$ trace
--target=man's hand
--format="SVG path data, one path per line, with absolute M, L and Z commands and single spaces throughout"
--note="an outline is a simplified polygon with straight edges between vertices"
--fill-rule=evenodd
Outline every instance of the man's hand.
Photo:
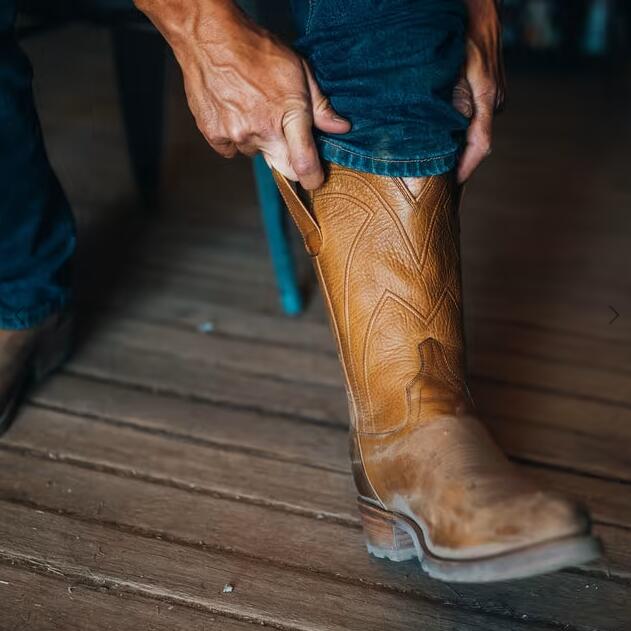
M 505 88 L 501 44 L 501 30 L 497 7 L 497 0 L 465 0 L 469 13 L 466 61 L 463 76 L 454 90 L 454 106 L 464 115 L 471 119 L 466 139 L 466 146 L 460 161 L 457 174 L 459 183 L 466 181 L 491 150 L 493 116 L 504 102 Z
M 148 16 L 169 42 L 182 69 L 188 102 L 198 127 L 211 146 L 224 157 L 231 158 L 240 152 L 250 156 L 261 151 L 269 165 L 307 189 L 318 188 L 324 177 L 312 131 L 313 126 L 330 133 L 346 133 L 350 128 L 350 123 L 336 114 L 319 88 L 306 62 L 272 35 L 255 24 L 229 0 L 135 0 L 138 7 Z

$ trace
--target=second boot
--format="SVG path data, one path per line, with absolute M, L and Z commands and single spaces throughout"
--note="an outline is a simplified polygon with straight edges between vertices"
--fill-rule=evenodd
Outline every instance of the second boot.
M 452 174 L 412 179 L 377 176 L 330 164 L 324 185 L 304 200 L 281 174 L 274 173 L 279 189 L 311 255 L 329 315 L 345 377 L 351 420 L 351 456 L 361 518 L 369 552 L 398 562 L 416 557 L 431 576 L 448 581 L 482 582 L 529 576 L 592 560 L 600 554 L 599 542 L 591 536 L 588 516 L 572 502 L 542 489 L 517 469 L 497 446 L 477 416 L 465 380 L 458 222 L 459 189 Z

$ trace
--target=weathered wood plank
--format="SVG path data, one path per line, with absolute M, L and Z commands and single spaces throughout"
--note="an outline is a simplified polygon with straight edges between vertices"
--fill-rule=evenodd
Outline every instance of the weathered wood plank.
M 584 434 L 551 426 L 520 420 L 516 422 L 509 418 L 487 417 L 488 424 L 499 443 L 510 456 L 533 463 L 573 470 L 577 472 L 607 477 L 616 480 L 624 480 L 627 484 L 631 483 L 631 453 L 625 446 L 625 442 L 617 442 L 610 435 Z
M 79 460 L 97 467 L 122 466 L 128 470 L 128 475 L 146 475 L 163 483 L 267 503 L 292 510 L 311 513 L 329 513 L 342 519 L 355 521 L 354 489 L 350 474 L 292 462 L 284 462 L 245 450 L 228 450 L 210 445 L 198 445 L 190 441 L 181 441 L 155 434 L 141 433 L 129 428 L 33 408 L 26 408 L 3 438 L 3 443 L 28 449 L 33 448 L 61 459 Z
M 149 350 L 171 356 L 181 363 L 188 363 L 198 366 L 208 365 L 248 375 L 257 375 L 317 386 L 325 386 L 341 389 L 342 379 L 337 358 L 332 355 L 294 348 L 289 348 L 260 341 L 209 334 L 119 317 L 101 323 L 92 333 L 85 345 L 87 349 L 100 346 L 107 348 L 121 347 L 132 350 L 144 351 Z M 80 348 L 79 359 L 84 350 Z
M 0 612 L 2 628 L 8 631 L 124 631 L 150 630 L 155 631 L 253 631 L 251 623 L 202 611 L 163 600 L 159 596 L 143 597 L 130 593 L 124 585 L 117 587 L 95 576 L 60 576 L 53 567 L 48 573 L 44 565 L 31 564 L 32 571 L 5 563 L 0 564 Z
M 83 347 L 66 367 L 67 372 L 144 388 L 156 392 L 174 393 L 180 396 L 211 402 L 217 402 L 267 412 L 297 417 L 340 426 L 347 426 L 348 407 L 341 388 L 330 386 L 321 386 L 286 380 L 278 380 L 271 376 L 250 374 L 218 367 L 207 361 L 178 361 L 176 356 L 146 349 L 141 351 L 124 347 L 90 344 Z
M 505 384 L 497 384 L 482 380 L 473 379 L 471 385 L 478 406 L 485 415 L 505 418 L 508 425 L 522 421 L 543 426 L 590 436 L 611 439 L 612 443 L 631 440 L 631 410 L 614 405 L 608 405 L 598 402 L 578 399 L 553 392 L 541 392 L 536 390 Z
M 631 325 L 627 322 L 621 326 L 619 317 L 611 326 L 609 323 L 614 315 L 609 306 L 613 300 L 619 308 L 623 308 L 617 299 L 611 299 L 605 303 L 587 301 L 576 304 L 559 304 L 554 295 L 547 296 L 543 299 L 534 299 L 522 296 L 508 294 L 500 289 L 494 291 L 490 290 L 484 293 L 472 290 L 465 295 L 465 321 L 469 330 L 475 326 L 468 323 L 472 320 L 479 320 L 502 326 L 511 323 L 523 328 L 532 327 L 548 330 L 553 338 L 569 335 L 576 336 L 580 341 L 589 338 L 597 342 L 619 342 L 627 345 L 631 339 Z
M 144 269 L 157 270 L 164 274 L 172 271 L 190 277 L 222 279 L 229 282 L 239 284 L 242 291 L 247 292 L 249 285 L 260 285 L 271 289 L 276 287 L 271 261 L 267 252 L 255 256 L 247 253 L 242 249 L 229 249 L 224 245 L 220 248 L 210 246 L 206 247 L 197 247 L 185 244 L 175 245 L 169 239 L 158 251 L 150 241 L 147 248 L 130 253 L 128 264 L 135 269 Z
M 631 381 L 631 331 L 626 341 L 619 339 L 612 340 L 598 335 L 593 331 L 589 334 L 581 334 L 535 324 L 506 322 L 474 316 L 468 319 L 467 344 L 474 354 L 490 351 L 505 354 L 510 357 L 533 357 L 557 366 L 562 371 L 565 364 L 585 364 L 594 369 L 604 372 L 618 372 L 626 375 Z M 604 320 L 602 328 L 608 325 Z
M 277 291 L 270 286 L 253 283 L 248 288 L 247 292 L 224 277 L 220 278 L 206 277 L 192 277 L 174 272 L 167 274 L 157 269 L 144 268 L 142 269 L 130 269 L 128 276 L 128 287 L 141 286 L 152 291 L 161 292 L 174 296 L 193 297 L 201 301 L 207 300 L 214 303 L 225 304 L 254 312 L 281 315 Z M 103 297 L 96 287 L 88 288 L 81 299 L 97 305 L 101 304 Z M 307 318 L 312 317 L 308 313 Z
M 493 352 L 490 348 L 470 354 L 471 373 L 478 379 L 487 379 L 536 389 L 545 392 L 557 392 L 569 396 L 618 406 L 628 409 L 631 405 L 631 375 L 620 371 L 603 370 L 586 364 L 581 365 L 564 362 L 551 363 L 538 357 L 529 357 Z
M 31 394 L 31 401 L 57 410 L 129 424 L 152 431 L 158 431 L 204 443 L 230 446 L 272 454 L 277 458 L 313 463 L 345 472 L 349 472 L 347 428 L 342 426 L 324 426 L 269 414 L 259 413 L 143 391 L 66 374 L 57 374 Z
M 274 343 L 279 346 L 302 349 L 311 349 L 331 354 L 335 354 L 335 347 L 327 324 L 302 317 L 291 318 L 214 303 L 207 300 L 198 300 L 184 296 L 176 296 L 156 290 L 142 292 L 136 287 L 128 292 L 119 291 L 113 298 L 108 300 L 108 314 L 163 324 L 177 325 L 195 331 L 201 323 L 211 321 L 214 334 L 233 336 L 246 340 Z
M 505 631 L 507 620 L 436 604 L 428 600 L 409 595 L 370 589 L 331 578 L 325 575 L 272 564 L 233 553 L 220 552 L 129 534 L 113 528 L 48 513 L 42 513 L 7 502 L 0 502 L 2 518 L 0 522 L 0 554 L 4 559 L 34 564 L 44 562 L 54 570 L 71 577 L 97 579 L 139 595 L 159 595 L 166 599 L 211 611 L 283 628 L 313 631 L 324 628 L 333 631 L 351 630 L 382 631 L 386 628 L 396 631 L 407 631 L 411 628 L 431 628 L 437 631 L 459 629 L 493 631 Z M 543 629 L 547 625 L 527 624 L 511 619 L 511 629 Z M 228 594 L 221 592 L 225 584 L 233 584 L 234 590 Z
M 580 628 L 598 628 L 602 615 L 602 603 L 605 599 L 616 610 L 615 617 L 625 619 L 629 586 L 606 580 L 607 575 L 627 577 L 631 569 L 628 554 L 631 532 L 615 529 L 615 536 L 621 537 L 607 561 L 592 567 L 600 572 L 600 576 L 584 576 L 574 573 L 557 574 L 520 581 L 486 585 L 447 585 L 424 576 L 417 563 L 395 564 L 377 561 L 366 554 L 360 529 L 356 527 L 285 513 L 260 506 L 205 496 L 192 495 L 184 491 L 94 471 L 87 472 L 64 463 L 31 458 L 8 452 L 0 452 L 0 479 L 0 497 L 49 511 L 61 511 L 82 518 L 119 526 L 145 535 L 194 546 L 203 546 L 234 551 L 256 558 L 266 558 L 280 564 L 312 569 L 349 580 L 425 597 L 436 601 L 513 617 L 548 621 Z M 249 536 L 256 529 L 257 537 Z

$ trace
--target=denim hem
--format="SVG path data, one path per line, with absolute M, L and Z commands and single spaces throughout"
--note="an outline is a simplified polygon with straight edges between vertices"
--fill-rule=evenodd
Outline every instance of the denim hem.
M 0 308 L 0 329 L 9 330 L 21 330 L 33 328 L 39 325 L 51 315 L 62 311 L 71 303 L 71 295 L 69 291 L 68 294 L 56 300 L 29 308 L 24 308 L 9 312 Z
M 317 142 L 322 156 L 327 161 L 360 171 L 384 176 L 397 177 L 422 177 L 442 174 L 450 171 L 455 168 L 460 148 L 455 148 L 450 152 L 428 157 L 405 159 L 387 159 L 377 158 L 358 153 L 326 138 L 318 138 Z

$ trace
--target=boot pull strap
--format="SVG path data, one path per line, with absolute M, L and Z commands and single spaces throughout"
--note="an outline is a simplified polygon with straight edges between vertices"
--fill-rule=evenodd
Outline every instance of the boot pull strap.
M 314 218 L 296 192 L 285 176 L 280 173 L 276 170 L 272 169 L 274 178 L 284 201 L 289 211 L 303 238 L 307 252 L 312 256 L 316 256 L 319 252 L 322 242 L 322 236 L 319 227 Z

